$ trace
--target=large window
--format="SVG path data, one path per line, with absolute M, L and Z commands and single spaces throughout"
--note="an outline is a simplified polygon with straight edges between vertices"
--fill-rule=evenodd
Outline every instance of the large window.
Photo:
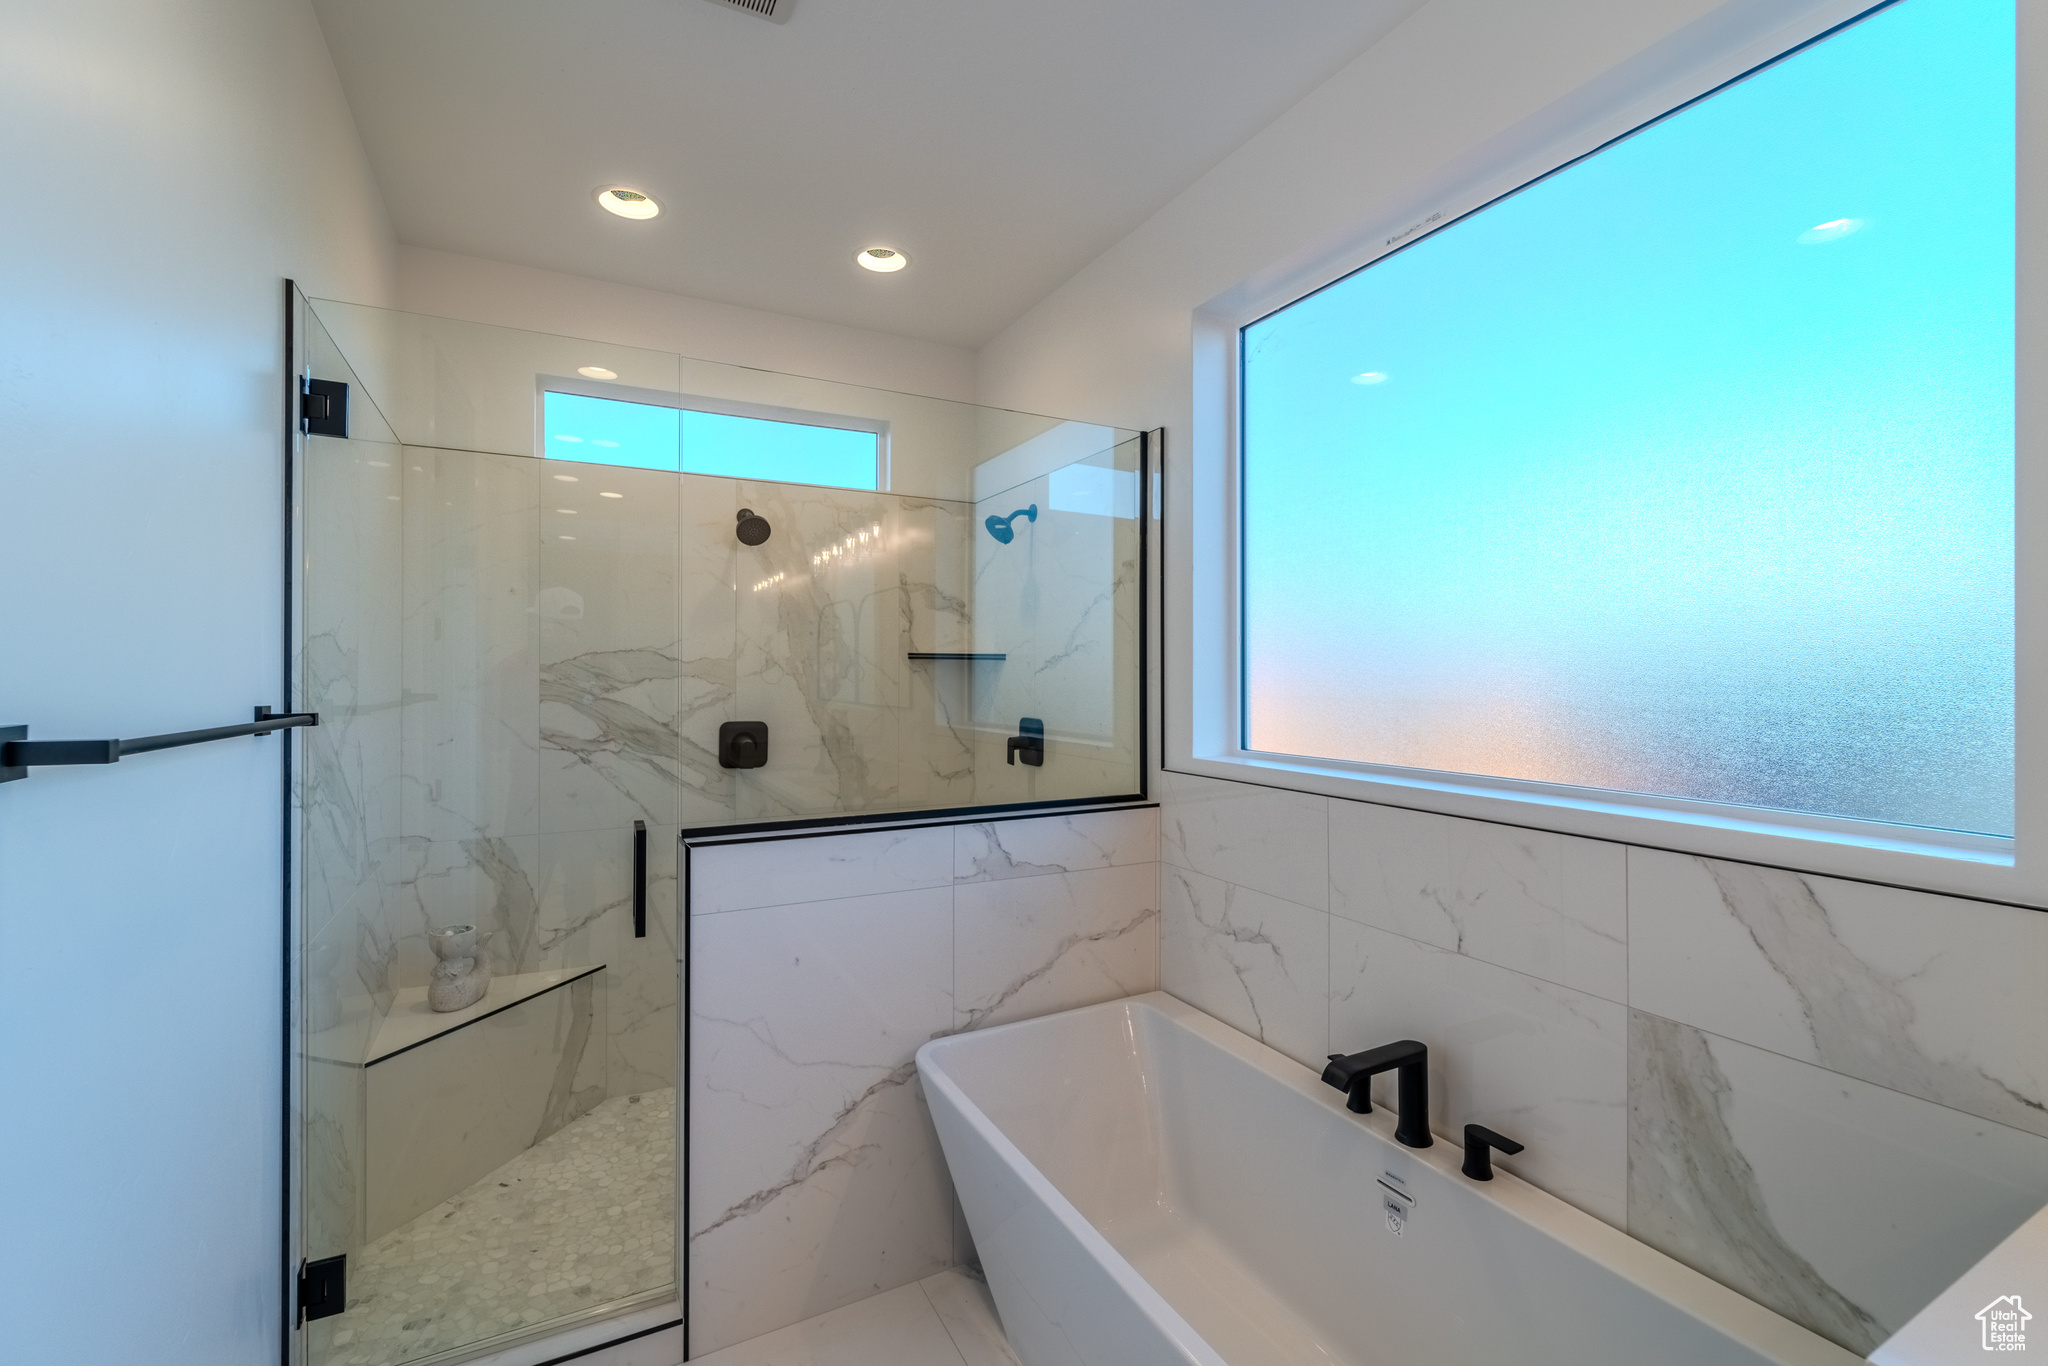
M 880 486 L 881 438 L 877 422 L 857 427 L 823 425 L 818 421 L 750 416 L 548 390 L 544 395 L 543 454 L 548 458 L 731 477 L 875 490 Z
M 1591 788 L 1995 835 L 2014 832 L 2014 6 L 2010 0 L 1901 0 L 1241 329 L 1242 745 L 1245 751 Z

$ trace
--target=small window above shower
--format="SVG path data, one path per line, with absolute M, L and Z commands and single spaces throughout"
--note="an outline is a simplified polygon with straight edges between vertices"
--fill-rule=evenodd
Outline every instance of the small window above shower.
M 745 479 L 878 491 L 886 486 L 886 422 L 867 419 L 721 403 L 690 407 L 691 399 L 678 396 L 631 397 L 593 392 L 598 386 L 579 384 L 573 392 L 543 381 L 540 455 L 549 459 Z

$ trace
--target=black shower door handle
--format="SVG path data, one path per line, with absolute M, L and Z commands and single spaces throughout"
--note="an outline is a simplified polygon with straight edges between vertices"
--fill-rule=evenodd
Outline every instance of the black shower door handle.
M 634 938 L 646 938 L 647 886 L 647 834 L 645 822 L 637 819 L 634 824 L 633 859 L 633 910 Z

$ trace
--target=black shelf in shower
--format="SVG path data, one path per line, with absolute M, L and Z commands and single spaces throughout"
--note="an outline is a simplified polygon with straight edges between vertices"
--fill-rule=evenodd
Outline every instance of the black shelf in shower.
M 1006 653 L 929 652 L 908 652 L 907 659 L 914 661 L 1004 661 L 1007 657 Z

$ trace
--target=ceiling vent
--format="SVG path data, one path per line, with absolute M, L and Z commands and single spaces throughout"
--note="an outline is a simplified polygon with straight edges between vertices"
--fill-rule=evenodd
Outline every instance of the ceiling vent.
M 786 22 L 794 0 L 712 0 L 713 3 L 743 10 L 774 22 Z

